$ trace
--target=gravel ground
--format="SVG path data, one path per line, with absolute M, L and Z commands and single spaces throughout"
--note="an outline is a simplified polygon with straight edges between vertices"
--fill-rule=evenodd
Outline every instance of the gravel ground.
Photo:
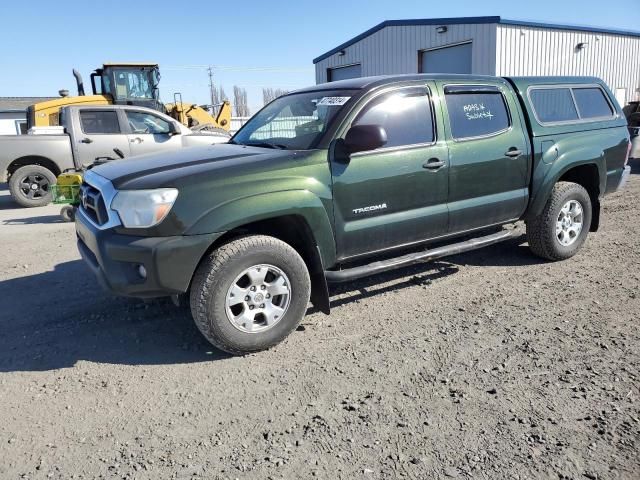
M 640 224 L 637 213 L 640 196 L 640 165 L 636 165 L 627 189 L 606 198 L 601 232 L 591 235 L 580 255 L 568 261 L 548 264 L 531 255 L 522 236 L 501 245 L 348 284 L 332 291 L 332 316 L 311 312 L 288 340 L 273 350 L 241 358 L 223 355 L 204 342 L 187 313 L 163 301 L 144 303 L 106 296 L 83 266 L 75 249 L 73 224 L 59 223 L 56 206 L 29 210 L 16 208 L 3 185 L 0 190 L 0 478 L 277 479 L 478 478 L 640 479 Z

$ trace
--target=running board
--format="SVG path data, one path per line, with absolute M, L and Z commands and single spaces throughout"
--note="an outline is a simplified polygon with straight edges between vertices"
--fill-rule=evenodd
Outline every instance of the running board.
M 474 250 L 501 242 L 507 240 L 512 237 L 511 231 L 500 231 L 500 232 L 480 237 L 473 238 L 465 241 L 439 247 L 433 249 L 405 255 L 386 260 L 375 262 L 370 264 L 337 271 L 324 271 L 327 282 L 341 282 L 353 280 L 359 278 L 418 263 L 431 261 L 445 257 Z

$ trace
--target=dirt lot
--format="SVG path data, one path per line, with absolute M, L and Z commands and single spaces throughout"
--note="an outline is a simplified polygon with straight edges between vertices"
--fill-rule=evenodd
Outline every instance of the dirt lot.
M 640 219 L 640 164 L 625 191 L 606 198 L 601 232 L 591 235 L 581 255 L 567 262 L 546 264 L 530 254 L 523 237 L 495 247 L 349 284 L 332 292 L 332 316 L 311 312 L 287 342 L 270 351 L 242 358 L 229 357 L 213 349 L 201 337 L 186 313 L 165 302 L 144 303 L 111 297 L 100 291 L 76 253 L 73 225 L 58 222 L 56 206 L 30 210 L 15 208 L 3 184 L 0 190 L 0 478 L 238 478 L 242 479 L 281 478 L 478 478 L 640 479 Z

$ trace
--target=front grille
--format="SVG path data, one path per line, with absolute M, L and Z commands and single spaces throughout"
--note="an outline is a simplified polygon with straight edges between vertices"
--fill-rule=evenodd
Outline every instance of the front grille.
M 84 181 L 80 188 L 80 207 L 85 215 L 98 226 L 104 225 L 109 219 L 109 218 L 105 202 L 100 190 L 85 182 Z

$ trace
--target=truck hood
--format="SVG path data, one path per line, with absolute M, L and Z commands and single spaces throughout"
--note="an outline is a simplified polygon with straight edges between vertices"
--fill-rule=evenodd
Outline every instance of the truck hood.
M 285 150 L 274 150 L 263 148 L 229 144 L 215 144 L 201 147 L 192 147 L 166 152 L 143 155 L 114 161 L 95 167 L 92 171 L 110 180 L 116 189 L 136 189 L 155 188 L 171 185 L 176 179 L 201 175 L 216 170 L 245 166 L 279 158 L 289 157 L 297 153 Z

